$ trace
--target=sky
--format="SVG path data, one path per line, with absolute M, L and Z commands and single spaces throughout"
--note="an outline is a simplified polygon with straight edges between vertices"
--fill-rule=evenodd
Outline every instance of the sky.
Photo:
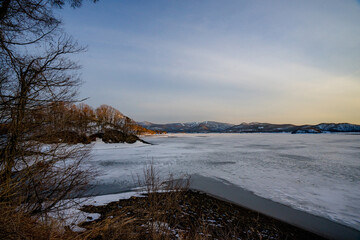
M 83 67 L 81 72 L 84 83 L 80 90 L 82 98 L 87 98 L 86 103 L 94 107 L 104 104 L 110 105 L 137 121 L 147 121 L 158 123 L 203 121 L 210 120 L 238 124 L 244 122 L 258 122 L 308 124 L 324 122 L 347 122 L 360 124 L 360 0 L 300 0 L 296 1 L 230 0 L 101 0 L 95 4 L 86 0 L 81 8 L 73 9 L 67 7 L 57 12 L 64 24 L 64 29 L 89 50 L 76 58 Z

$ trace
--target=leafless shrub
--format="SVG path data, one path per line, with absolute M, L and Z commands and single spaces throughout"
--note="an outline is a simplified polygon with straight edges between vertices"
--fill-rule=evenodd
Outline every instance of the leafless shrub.
M 184 176 L 174 179 L 174 175 L 170 174 L 165 178 L 160 176 L 160 172 L 155 169 L 153 160 L 150 164 L 145 166 L 143 174 L 143 178 L 138 177 L 139 186 L 144 187 L 147 198 L 147 205 L 144 209 L 144 212 L 148 219 L 147 230 L 154 239 L 158 239 L 160 234 L 161 239 L 171 239 L 176 231 L 175 229 L 178 224 L 176 217 L 169 218 L 169 216 L 175 216 L 181 212 L 179 202 L 182 198 L 182 196 L 189 186 L 190 180 L 189 176 Z
M 62 209 L 61 203 L 65 200 L 75 196 L 85 188 L 91 174 L 79 165 L 87 156 L 89 149 L 81 145 L 70 145 L 59 142 L 51 143 L 50 139 L 55 128 L 61 128 L 66 120 L 59 118 L 57 122 L 49 121 L 49 106 L 53 103 L 76 101 L 77 90 L 81 82 L 77 72 L 79 68 L 78 64 L 67 57 L 70 55 L 80 53 L 85 49 L 80 46 L 69 36 L 62 32 L 59 20 L 55 18 L 52 10 L 52 6 L 62 6 L 65 1 L 20 0 L 18 1 L 6 0 L 1 2 L 0 11 L 0 122 L 1 126 L 0 139 L 0 205 L 5 212 L 19 217 L 19 224 L 22 217 L 36 229 L 36 223 L 39 223 L 39 228 L 46 226 L 44 222 L 38 222 L 38 218 L 45 216 L 51 211 Z M 77 7 L 82 1 L 69 0 Z M 5 219 L 0 227 L 7 228 Z M 21 228 L 14 225 L 11 229 Z M 27 239 L 19 235 L 20 239 Z

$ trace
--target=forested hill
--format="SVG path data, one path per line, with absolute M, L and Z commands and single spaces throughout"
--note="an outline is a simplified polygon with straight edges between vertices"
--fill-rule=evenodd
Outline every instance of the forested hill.
M 305 125 L 283 124 L 257 123 L 259 122 L 247 123 L 242 123 L 238 125 L 233 124 L 210 121 L 205 121 L 203 122 L 177 123 L 162 124 L 158 124 L 147 122 L 138 122 L 138 124 L 151 130 L 158 131 L 165 131 L 171 133 L 315 133 L 338 132 L 360 132 L 360 125 L 345 123 L 324 123 L 313 125 Z
M 26 121 L 24 126 L 34 129 L 26 134 L 26 140 L 35 140 L 44 143 L 68 143 L 72 144 L 81 143 L 89 143 L 99 138 L 108 143 L 115 143 L 124 142 L 131 143 L 142 140 L 138 138 L 138 135 L 151 134 L 155 134 L 159 132 L 150 130 L 137 124 L 135 121 L 121 113 L 119 110 L 107 105 L 102 105 L 95 109 L 88 105 L 83 103 L 76 105 L 71 103 L 61 102 L 54 102 L 47 105 L 32 109 L 28 111 Z M 4 123 L 0 125 L 0 138 L 6 138 L 10 127 L 12 127 L 8 124 Z M 41 128 L 33 128 L 32 126 L 39 123 L 43 124 Z

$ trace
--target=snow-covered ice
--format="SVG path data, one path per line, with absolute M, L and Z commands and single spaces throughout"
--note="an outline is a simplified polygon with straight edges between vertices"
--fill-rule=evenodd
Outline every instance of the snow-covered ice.
M 88 161 L 89 165 L 98 169 L 99 175 L 94 183 L 111 193 L 128 190 L 136 186 L 137 176 L 143 175 L 144 167 L 152 161 L 155 167 L 164 176 L 171 173 L 179 176 L 183 174 L 196 174 L 225 180 L 251 191 L 255 194 L 292 207 L 298 209 L 333 220 L 360 230 L 360 135 L 336 134 L 303 135 L 281 134 L 167 134 L 169 135 L 147 136 L 143 138 L 154 145 L 149 145 L 138 142 L 134 144 L 107 144 L 97 141 L 92 151 L 92 158 Z
M 101 215 L 98 213 L 89 213 L 80 211 L 80 208 L 85 205 L 101 206 L 122 199 L 128 199 L 133 196 L 142 197 L 142 192 L 134 191 L 130 191 L 128 192 L 119 193 L 115 194 L 111 194 L 75 199 L 78 204 L 74 206 L 71 202 L 67 203 L 66 200 L 60 203 L 61 205 L 66 204 L 71 204 L 70 207 L 60 211 L 56 213 L 50 213 L 50 216 L 57 218 L 61 217 L 60 218 L 64 220 L 63 224 L 70 227 L 74 231 L 84 231 L 85 229 L 78 226 L 77 225 L 82 222 L 87 221 L 92 221 L 98 219 Z

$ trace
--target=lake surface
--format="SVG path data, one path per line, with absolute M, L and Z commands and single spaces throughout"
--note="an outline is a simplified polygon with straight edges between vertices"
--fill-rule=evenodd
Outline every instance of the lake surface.
M 106 144 L 99 142 L 95 144 L 88 164 L 98 169 L 99 175 L 96 180 L 96 184 L 103 193 L 112 193 L 128 190 L 136 185 L 137 177 L 143 175 L 144 167 L 151 162 L 163 177 L 171 172 L 177 176 L 184 174 L 197 174 L 230 182 L 254 193 L 259 196 L 287 205 L 293 208 L 321 216 L 360 230 L 360 135 L 336 134 L 322 134 L 318 135 L 304 134 L 295 135 L 289 134 L 170 134 L 166 135 L 144 137 L 143 139 L 155 145 L 148 145 L 140 143 L 130 144 Z

